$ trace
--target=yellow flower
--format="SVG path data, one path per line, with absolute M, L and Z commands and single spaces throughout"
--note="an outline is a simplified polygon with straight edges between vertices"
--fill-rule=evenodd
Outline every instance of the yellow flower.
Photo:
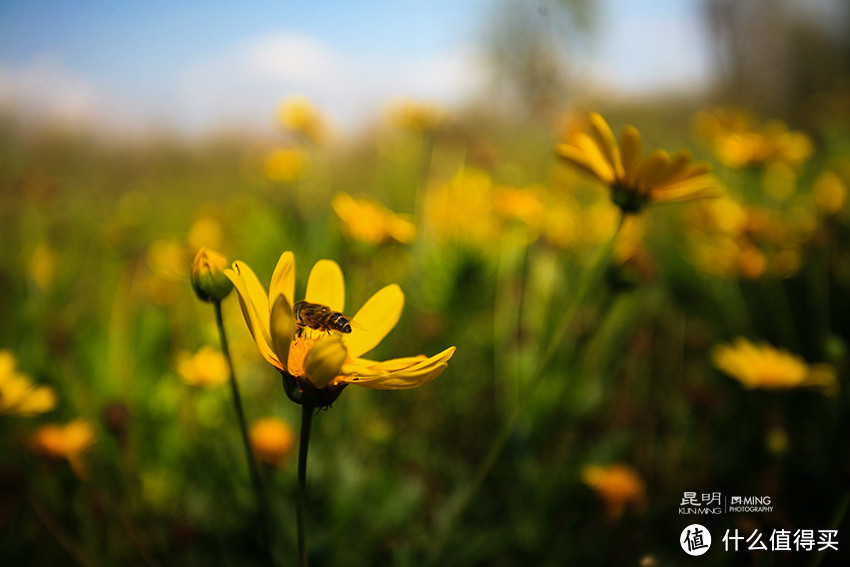
M 335 212 L 342 222 L 345 232 L 355 240 L 371 244 L 377 244 L 390 240 L 395 240 L 401 243 L 411 243 L 416 233 L 415 225 L 406 216 L 397 214 L 377 202 L 364 199 L 355 199 L 346 193 L 339 193 L 332 199 L 332 206 Z
M 57 265 L 58 261 L 57 254 L 46 244 L 42 242 L 37 244 L 32 250 L 29 256 L 27 264 L 27 272 L 29 277 L 40 289 L 45 290 L 50 288 L 55 279 Z
M 815 202 L 818 208 L 827 215 L 834 215 L 840 212 L 844 208 L 847 198 L 847 187 L 839 176 L 835 173 L 831 171 L 825 171 L 818 176 L 813 185 L 812 190 Z
M 619 520 L 627 504 L 632 504 L 637 511 L 643 510 L 646 500 L 646 492 L 645 485 L 638 472 L 628 465 L 616 463 L 608 466 L 599 466 L 595 465 L 585 466 L 581 472 L 582 481 L 596 492 L 604 501 L 606 505 L 606 513 L 611 521 Z
M 228 381 L 229 373 L 227 363 L 225 358 L 219 350 L 209 346 L 202 346 L 194 355 L 184 352 L 179 355 L 177 365 L 178 373 L 186 384 L 199 387 L 220 385 Z
M 277 110 L 277 117 L 280 124 L 285 128 L 293 131 L 302 133 L 315 141 L 321 137 L 323 125 L 321 116 L 314 104 L 305 95 L 294 95 L 281 102 Z
M 215 251 L 205 248 L 201 248 L 196 255 L 192 265 L 191 284 L 198 298 L 207 302 L 220 302 L 232 291 L 232 284 L 222 271 L 227 268 L 227 261 L 225 257 Z
M 222 246 L 222 227 L 220 222 L 215 218 L 208 216 L 203 216 L 194 221 L 189 230 L 187 237 L 187 242 L 190 249 L 200 249 L 205 247 L 209 248 L 218 249 Z
M 56 395 L 54 389 L 48 386 L 35 386 L 27 376 L 17 371 L 15 356 L 7 350 L 0 350 L 0 414 L 21 415 L 31 415 L 43 413 L 50 411 L 56 406 Z
M 675 202 L 720 195 L 722 191 L 716 179 L 710 175 L 708 165 L 693 163 L 691 154 L 685 150 L 681 150 L 672 155 L 659 149 L 642 158 L 642 144 L 639 132 L 632 126 L 625 127 L 618 143 L 608 125 L 598 113 L 592 113 L 589 117 L 590 133 L 577 132 L 569 142 L 556 145 L 556 152 L 560 157 L 609 186 L 612 199 L 624 213 L 637 213 L 649 204 L 663 202 Z
M 90 448 L 96 441 L 94 428 L 88 421 L 77 419 L 65 425 L 52 424 L 43 426 L 37 430 L 31 439 L 31 447 L 34 452 L 53 458 L 66 458 L 76 475 L 82 479 L 87 479 L 87 470 L 81 455 Z
M 835 387 L 836 383 L 835 371 L 831 366 L 824 364 L 809 365 L 801 358 L 782 349 L 778 349 L 766 343 L 755 344 L 742 337 L 737 337 L 732 345 L 722 344 L 715 347 L 712 352 L 712 358 L 715 366 L 740 382 L 745 388 L 786 389 L 801 387 L 822 387 L 828 389 Z
M 426 132 L 434 130 L 440 126 L 445 119 L 445 115 L 441 109 L 435 104 L 423 102 L 419 102 L 408 99 L 403 99 L 391 105 L 387 114 L 387 121 L 400 128 L 421 132 Z
M 720 161 L 731 168 L 740 168 L 758 166 L 778 162 L 782 162 L 793 167 L 799 166 L 810 158 L 813 152 L 813 143 L 807 135 L 799 131 L 789 131 L 784 123 L 775 120 L 768 122 L 758 130 L 720 132 L 714 140 L 714 148 Z
M 271 466 L 279 466 L 291 453 L 295 445 L 295 435 L 292 428 L 284 421 L 274 418 L 266 418 L 256 421 L 252 426 L 250 432 L 250 440 L 254 453 L 259 460 Z
M 310 164 L 309 156 L 299 148 L 279 148 L 272 151 L 268 156 L 265 162 L 264 170 L 268 178 L 274 181 L 285 183 L 291 183 L 296 181 L 304 176 Z
M 296 402 L 321 407 L 331 404 L 346 385 L 351 384 L 376 389 L 401 389 L 417 387 L 439 376 L 444 370 L 455 349 L 451 347 L 428 359 L 423 355 L 378 362 L 361 357 L 376 346 L 395 326 L 401 315 L 404 299 L 401 289 L 395 284 L 386 286 L 373 295 L 351 319 L 352 330 L 349 335 L 308 329 L 298 335 L 292 308 L 294 303 L 295 263 L 292 252 L 283 252 L 272 276 L 268 294 L 250 267 L 238 260 L 225 273 L 234 282 L 246 322 L 263 357 L 282 373 L 287 394 Z M 337 263 L 331 260 L 321 260 L 315 264 L 309 276 L 305 298 L 308 302 L 322 304 L 337 312 L 343 312 L 345 295 L 343 275 Z

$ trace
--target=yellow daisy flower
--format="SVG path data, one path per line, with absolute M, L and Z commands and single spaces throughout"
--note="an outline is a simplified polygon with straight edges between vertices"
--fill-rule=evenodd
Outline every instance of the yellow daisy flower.
M 755 344 L 742 337 L 737 337 L 732 344 L 722 344 L 715 347 L 712 352 L 712 358 L 715 366 L 740 382 L 745 388 L 786 389 L 801 387 L 822 387 L 828 389 L 835 387 L 836 383 L 835 371 L 831 366 L 824 364 L 809 365 L 801 358 L 783 349 L 778 349 L 766 343 Z
M 716 179 L 709 174 L 710 168 L 707 164 L 694 164 L 690 152 L 682 149 L 671 156 L 663 150 L 657 149 L 642 158 L 642 143 L 640 135 L 636 128 L 628 126 L 622 131 L 619 143 L 608 125 L 598 113 L 592 113 L 589 117 L 590 133 L 576 132 L 568 143 L 561 143 L 556 146 L 556 152 L 560 157 L 609 186 L 612 199 L 624 213 L 638 213 L 648 204 L 664 202 L 676 202 L 718 195 L 723 192 Z
M 451 347 L 432 357 L 418 356 L 392 359 L 382 362 L 361 358 L 371 350 L 393 329 L 400 317 L 405 297 L 398 285 L 391 284 L 376 292 L 351 319 L 351 333 L 342 335 L 335 331 L 321 331 L 308 328 L 296 334 L 296 321 L 293 313 L 295 274 L 295 263 L 293 253 L 288 251 L 282 254 L 274 271 L 268 294 L 248 264 L 237 261 L 225 272 L 235 286 L 246 322 L 263 357 L 282 373 L 285 388 L 290 398 L 297 403 L 323 407 L 333 402 L 348 383 L 374 389 L 403 389 L 417 387 L 439 376 L 444 371 L 456 348 Z M 324 305 L 336 312 L 344 311 L 344 279 L 339 265 L 331 260 L 321 260 L 314 265 L 308 280 L 305 301 Z
M 633 505 L 637 511 L 642 510 L 646 502 L 646 490 L 645 485 L 638 472 L 628 465 L 616 463 L 608 466 L 589 465 L 584 467 L 581 472 L 581 480 L 599 495 L 606 505 L 606 511 L 608 518 L 612 521 L 618 521 L 622 515 L 627 504 Z
M 55 390 L 48 386 L 37 386 L 30 381 L 29 377 L 19 372 L 16 368 L 17 364 L 14 354 L 7 350 L 0 350 L 0 414 L 23 415 L 32 415 L 44 413 L 53 410 L 57 402 Z
M 279 466 L 291 453 L 295 446 L 296 437 L 292 428 L 285 422 L 279 419 L 271 417 L 261 419 L 255 422 L 250 429 L 250 440 L 254 453 L 259 460 L 271 466 Z
M 416 235 L 416 227 L 408 216 L 395 213 L 378 202 L 365 199 L 356 199 L 346 193 L 339 193 L 332 199 L 332 208 L 341 221 L 345 232 L 353 239 L 370 244 L 379 244 L 390 240 L 394 240 L 401 243 L 411 243 Z
M 177 361 L 177 370 L 184 383 L 191 386 L 202 387 L 216 386 L 226 383 L 229 377 L 229 371 L 225 357 L 218 349 L 205 345 L 200 348 L 196 353 L 181 352 Z
M 31 438 L 31 448 L 35 453 L 42 454 L 55 459 L 63 458 L 67 459 L 76 475 L 82 479 L 88 479 L 87 469 L 81 455 L 92 447 L 96 440 L 95 430 L 89 422 L 81 419 L 77 419 L 64 425 L 52 424 L 42 426 Z

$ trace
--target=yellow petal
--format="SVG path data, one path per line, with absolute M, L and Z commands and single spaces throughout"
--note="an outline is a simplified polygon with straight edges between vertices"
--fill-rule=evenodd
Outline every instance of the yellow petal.
M 455 347 L 450 347 L 442 352 L 429 358 L 421 360 L 407 367 L 391 372 L 378 372 L 373 375 L 365 374 L 344 378 L 344 382 L 372 389 L 406 389 L 420 386 L 439 376 L 445 370 L 448 361 L 455 352 Z
M 316 342 L 304 360 L 304 370 L 311 383 L 318 388 L 323 388 L 339 375 L 343 365 L 348 356 L 346 348 L 339 336 L 328 336 Z
M 589 117 L 590 127 L 590 131 L 600 150 L 612 168 L 617 178 L 622 178 L 624 174 L 623 167 L 616 139 L 612 131 L 607 123 L 598 113 L 591 113 Z
M 305 297 L 306 301 L 325 305 L 336 311 L 344 311 L 345 293 L 343 274 L 338 264 L 331 260 L 320 260 L 314 265 L 309 277 Z
M 635 180 L 638 186 L 642 189 L 652 189 L 667 169 L 670 160 L 668 154 L 662 150 L 655 150 L 648 155 L 643 161 L 638 169 Z
M 292 252 L 286 251 L 280 257 L 273 274 L 270 285 L 269 292 L 269 304 L 270 308 L 281 294 L 285 296 L 288 301 L 290 306 L 294 305 L 295 269 L 295 260 Z
M 588 135 L 582 132 L 580 132 L 575 135 L 574 139 L 576 147 L 584 154 L 587 162 L 593 170 L 598 178 L 605 183 L 610 184 L 617 178 L 614 167 L 599 147 L 598 143 Z
M 284 294 L 279 294 L 272 308 L 270 318 L 270 334 L 275 353 L 281 364 L 275 365 L 285 371 L 284 364 L 289 358 L 289 351 L 296 329 L 294 317 L 291 307 L 287 298 Z
M 397 284 L 389 284 L 374 294 L 352 318 L 352 332 L 344 336 L 344 341 L 352 358 L 361 356 L 376 346 L 394 327 L 400 318 L 404 303 L 404 295 Z
M 642 143 L 640 135 L 637 129 L 632 126 L 626 126 L 621 134 L 620 141 L 621 156 L 626 177 L 630 179 L 634 178 L 640 159 L 642 151 Z
M 269 331 L 269 310 L 268 299 L 262 286 L 254 273 L 249 266 L 240 261 L 235 261 L 231 269 L 225 270 L 225 274 L 233 283 L 238 295 L 240 304 L 245 320 L 262 356 L 269 362 L 277 366 L 281 365 L 273 351 Z
M 599 176 L 596 170 L 587 160 L 583 151 L 575 147 L 561 143 L 556 146 L 556 154 L 559 156 L 590 175 L 598 178 Z

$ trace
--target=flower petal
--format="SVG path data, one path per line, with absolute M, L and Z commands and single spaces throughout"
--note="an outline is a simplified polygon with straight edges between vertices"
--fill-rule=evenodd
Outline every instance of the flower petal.
M 240 261 L 235 261 L 231 269 L 226 269 L 224 273 L 233 283 L 238 295 L 240 304 L 245 320 L 262 356 L 269 362 L 277 367 L 280 363 L 273 351 L 269 329 L 269 319 L 270 315 L 268 301 L 265 291 L 254 273 L 248 265 Z
M 287 298 L 290 306 L 294 305 L 295 269 L 295 260 L 292 252 L 286 251 L 280 257 L 273 274 L 270 285 L 269 292 L 269 306 L 271 308 L 281 294 Z
M 611 129 L 607 123 L 599 114 L 594 112 L 589 115 L 590 129 L 592 135 L 599 149 L 603 154 L 613 170 L 617 178 L 622 178 L 624 173 L 618 145 L 615 137 Z
M 332 260 L 320 260 L 312 268 L 308 281 L 305 297 L 306 301 L 325 305 L 336 311 L 344 311 L 345 293 L 343 274 L 338 264 Z
M 455 347 L 451 347 L 438 354 L 426 359 L 422 359 L 412 365 L 391 372 L 379 371 L 370 375 L 367 369 L 363 369 L 363 374 L 345 378 L 341 381 L 372 389 L 406 389 L 420 386 L 439 376 L 445 370 L 448 361 L 455 352 Z M 392 363 L 405 359 L 398 359 L 394 361 L 386 361 Z M 344 370 L 348 370 L 347 364 Z
M 352 318 L 352 332 L 344 336 L 344 341 L 352 358 L 359 357 L 374 348 L 394 327 L 400 318 L 404 303 L 404 295 L 399 286 L 395 284 L 390 284 L 381 289 L 368 300 Z
M 282 370 L 287 370 L 284 367 L 289 358 L 289 351 L 296 329 L 294 317 L 290 304 L 287 298 L 284 294 L 279 294 L 273 305 L 270 316 L 270 331 L 271 339 L 275 354 L 280 362 L 277 366 Z
M 304 372 L 315 387 L 320 389 L 326 386 L 340 374 L 343 364 L 349 356 L 345 346 L 339 336 L 328 336 L 316 342 L 304 359 Z
M 637 129 L 632 126 L 626 126 L 623 130 L 620 137 L 620 143 L 621 157 L 623 164 L 625 175 L 627 179 L 634 179 L 638 164 L 639 164 L 642 151 L 642 143 L 640 135 Z

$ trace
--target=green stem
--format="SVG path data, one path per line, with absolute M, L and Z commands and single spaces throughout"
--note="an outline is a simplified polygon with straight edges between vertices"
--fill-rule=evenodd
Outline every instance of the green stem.
M 315 407 L 303 403 L 299 448 L 298 465 L 297 522 L 299 558 L 301 567 L 308 567 L 308 560 L 306 542 L 305 522 L 306 512 L 306 479 L 307 457 L 309 445 L 312 418 Z
M 497 434 L 485 458 L 480 464 L 472 480 L 460 497 L 438 535 L 430 557 L 432 564 L 437 564 L 443 549 L 452 532 L 454 526 L 469 505 L 496 463 L 533 393 L 556 354 L 563 348 L 565 338 L 574 325 L 577 313 L 591 291 L 598 285 L 613 252 L 615 243 L 625 220 L 625 215 L 622 215 L 614 233 L 606 245 L 600 252 L 593 265 L 582 273 L 576 289 L 576 293 L 530 379 L 525 394 Z
M 274 556 L 271 545 L 271 538 L 270 517 L 265 496 L 265 492 L 257 463 L 252 450 L 246 421 L 238 385 L 235 375 L 234 367 L 229 350 L 228 343 L 223 321 L 220 301 L 214 302 L 217 323 L 220 339 L 222 352 L 226 359 L 229 368 L 230 382 L 234 403 L 239 422 L 241 434 L 246 453 L 249 471 L 258 506 L 262 528 L 263 545 L 268 556 L 269 565 L 275 566 Z

